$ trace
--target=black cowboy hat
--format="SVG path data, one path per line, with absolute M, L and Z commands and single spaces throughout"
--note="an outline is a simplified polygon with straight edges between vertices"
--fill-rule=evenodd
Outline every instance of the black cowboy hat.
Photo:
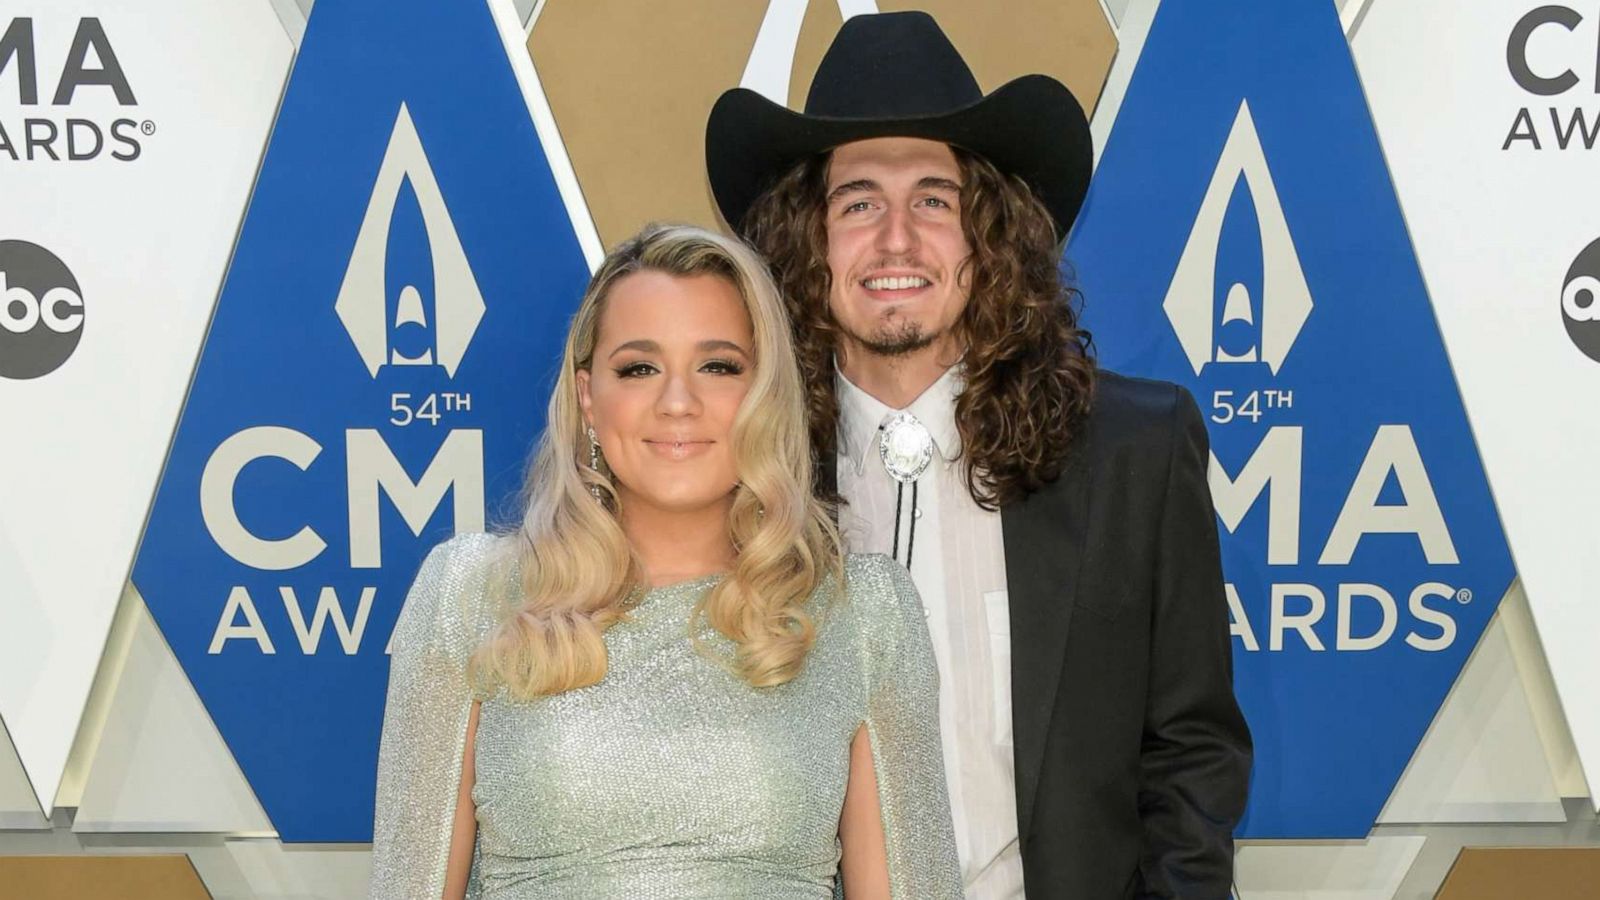
M 796 113 L 748 89 L 736 88 L 722 94 L 709 115 L 706 138 L 708 177 L 721 214 L 734 229 L 741 229 L 746 212 L 763 191 L 801 159 L 853 141 L 884 136 L 920 137 L 941 141 L 983 156 L 1003 172 L 1022 177 L 1034 190 L 1054 219 L 1058 239 L 1064 238 L 1084 199 L 1092 168 L 1092 141 L 1082 108 L 1067 88 L 1049 76 L 1035 74 L 1017 78 L 985 96 L 967 65 L 931 16 L 919 11 L 856 16 L 846 21 L 819 65 L 802 114 Z

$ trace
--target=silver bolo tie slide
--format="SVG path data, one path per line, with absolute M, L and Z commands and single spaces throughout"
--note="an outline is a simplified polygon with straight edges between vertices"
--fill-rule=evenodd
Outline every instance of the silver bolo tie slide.
M 933 440 L 930 432 L 913 414 L 903 411 L 890 414 L 880 425 L 879 455 L 884 468 L 897 483 L 893 558 L 898 561 L 900 526 L 906 484 L 910 484 L 912 515 L 906 547 L 905 566 L 909 569 L 911 565 L 918 509 L 918 479 L 927 469 L 933 457 Z

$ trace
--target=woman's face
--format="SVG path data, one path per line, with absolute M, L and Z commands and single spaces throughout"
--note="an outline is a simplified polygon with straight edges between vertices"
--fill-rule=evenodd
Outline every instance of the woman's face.
M 600 320 L 591 370 L 577 372 L 579 397 L 586 421 L 594 430 L 624 509 L 687 512 L 729 502 L 738 478 L 731 440 L 732 423 L 751 383 L 754 360 L 752 325 L 736 286 L 715 274 L 681 277 L 648 270 L 627 275 L 612 285 Z

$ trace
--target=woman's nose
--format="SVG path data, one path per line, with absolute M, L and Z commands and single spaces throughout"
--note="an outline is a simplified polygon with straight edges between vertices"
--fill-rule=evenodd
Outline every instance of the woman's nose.
M 700 401 L 692 380 L 687 374 L 669 374 L 663 381 L 663 387 L 657 401 L 657 410 L 661 415 L 676 416 L 694 415 L 700 411 Z

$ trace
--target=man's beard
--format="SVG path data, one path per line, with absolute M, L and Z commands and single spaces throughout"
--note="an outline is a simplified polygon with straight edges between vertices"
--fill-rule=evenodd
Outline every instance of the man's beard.
M 870 334 L 865 335 L 850 331 L 849 336 L 861 345 L 870 354 L 882 357 L 897 358 L 906 356 L 931 346 L 939 335 L 924 331 L 918 322 L 897 320 L 882 323 Z

